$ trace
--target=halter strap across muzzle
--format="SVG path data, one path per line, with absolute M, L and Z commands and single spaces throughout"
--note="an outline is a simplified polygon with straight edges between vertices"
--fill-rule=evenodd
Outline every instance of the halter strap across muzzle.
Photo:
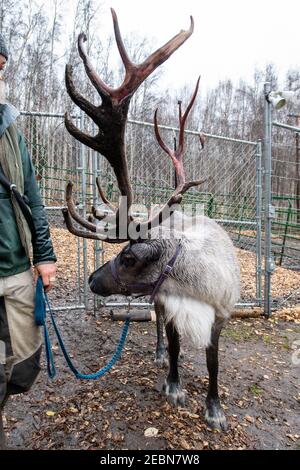
M 159 289 L 165 280 L 171 272 L 182 247 L 181 243 L 179 243 L 176 248 L 175 254 L 173 256 L 168 262 L 163 270 L 157 280 L 151 283 L 126 283 L 121 280 L 119 274 L 117 270 L 116 261 L 116 257 L 112 258 L 109 263 L 110 268 L 112 276 L 114 280 L 120 288 L 123 294 L 128 293 L 128 290 L 134 291 L 138 293 L 138 291 L 146 291 L 143 295 L 150 295 L 150 303 L 152 304 L 157 293 Z

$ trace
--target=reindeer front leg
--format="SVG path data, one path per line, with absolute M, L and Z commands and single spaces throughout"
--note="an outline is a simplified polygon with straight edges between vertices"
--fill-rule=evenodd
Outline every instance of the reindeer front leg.
M 218 346 L 220 333 L 224 325 L 224 320 L 216 320 L 212 328 L 211 339 L 211 344 L 206 350 L 207 365 L 209 376 L 209 383 L 208 394 L 206 400 L 206 409 L 205 418 L 209 426 L 214 429 L 219 429 L 225 431 L 228 429 L 226 418 L 221 406 L 218 393 Z
M 155 361 L 158 366 L 159 367 L 163 367 L 167 365 L 168 361 L 165 344 L 164 343 L 164 330 L 163 311 L 161 306 L 156 302 L 154 303 L 156 318 L 157 340 Z
M 181 386 L 179 377 L 178 368 L 178 358 L 180 350 L 180 344 L 178 331 L 172 321 L 166 324 L 166 331 L 168 342 L 169 364 L 169 372 L 163 388 L 167 397 L 170 402 L 174 405 L 185 406 L 185 394 Z

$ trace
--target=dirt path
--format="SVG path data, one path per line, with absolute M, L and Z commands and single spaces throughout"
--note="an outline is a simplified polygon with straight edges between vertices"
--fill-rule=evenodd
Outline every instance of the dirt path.
M 98 381 L 80 381 L 74 378 L 66 368 L 56 346 L 54 350 L 58 375 L 52 382 L 48 379 L 44 368 L 34 389 L 27 395 L 12 398 L 6 408 L 6 429 L 9 434 L 9 445 L 21 449 L 190 449 L 300 449 L 300 365 L 292 365 L 293 342 L 300 339 L 300 325 L 288 322 L 257 320 L 231 321 L 223 333 L 220 355 L 220 382 L 221 396 L 230 424 L 229 432 L 224 434 L 208 429 L 203 418 L 203 409 L 207 386 L 207 374 L 204 351 L 186 350 L 180 369 L 183 384 L 188 393 L 188 403 L 186 409 L 176 409 L 169 405 L 160 391 L 166 371 L 157 368 L 153 361 L 156 338 L 154 323 L 132 324 L 124 352 L 120 361 L 111 371 Z M 93 371 L 106 363 L 112 352 L 119 335 L 122 323 L 112 323 L 107 316 L 70 312 L 57 315 L 62 328 L 66 342 L 76 362 L 84 372 Z M 152 427 L 157 429 L 157 437 L 144 437 L 145 430 Z

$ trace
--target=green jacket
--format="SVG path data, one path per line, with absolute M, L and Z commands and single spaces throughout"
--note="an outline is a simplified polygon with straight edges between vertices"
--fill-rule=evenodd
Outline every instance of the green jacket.
M 34 168 L 27 150 L 24 138 L 20 132 L 18 142 L 22 160 L 24 179 L 24 195 L 28 198 L 28 202 L 31 209 L 33 219 L 36 231 L 36 239 L 33 245 L 33 259 L 32 261 L 34 265 L 43 263 L 56 261 L 56 257 L 54 253 L 49 231 L 49 227 L 45 210 L 41 200 L 39 189 L 36 182 Z M 0 184 L 0 277 L 8 276 L 20 273 L 26 271 L 31 265 L 29 258 L 26 254 L 21 242 L 9 192 Z M 0 139 L 3 134 L 8 124 L 0 118 Z M 0 171 L 2 174 L 2 169 L 0 165 Z

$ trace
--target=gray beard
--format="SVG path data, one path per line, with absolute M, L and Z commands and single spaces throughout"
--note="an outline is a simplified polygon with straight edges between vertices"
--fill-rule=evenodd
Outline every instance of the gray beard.
M 6 101 L 6 86 L 5 82 L 1 79 L 0 80 L 0 103 L 5 103 Z

